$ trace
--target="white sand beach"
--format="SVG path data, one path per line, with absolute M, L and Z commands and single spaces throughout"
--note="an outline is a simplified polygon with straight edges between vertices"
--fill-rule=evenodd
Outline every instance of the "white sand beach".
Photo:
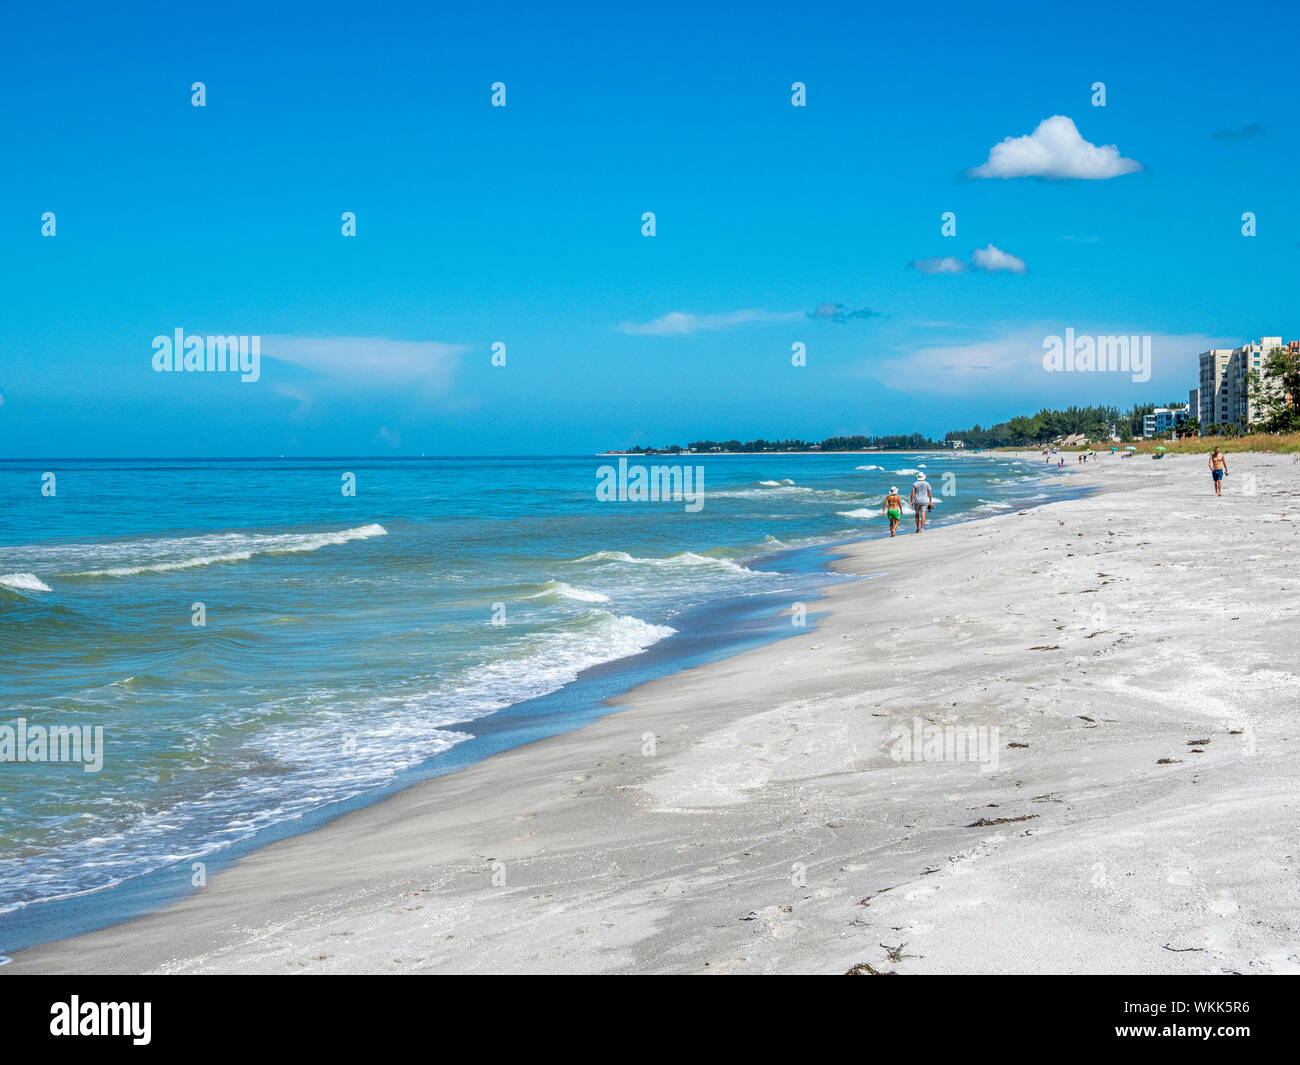
M 1300 973 L 1300 462 L 1292 455 L 1234 454 L 1223 499 L 1214 498 L 1204 456 L 1105 458 L 1068 470 L 1073 483 L 1097 484 L 1096 495 L 916 534 L 861 540 L 836 566 L 870 578 L 834 587 L 808 612 L 827 615 L 793 638 L 646 685 L 617 701 L 627 708 L 579 730 L 505 753 L 254 853 L 169 909 L 99 932 L 17 953 L 3 973 L 289 973 L 294 972 L 841 973 L 864 963 L 883 973 Z M 890 745 L 926 725 L 996 728 L 996 769 L 968 761 L 895 761 Z

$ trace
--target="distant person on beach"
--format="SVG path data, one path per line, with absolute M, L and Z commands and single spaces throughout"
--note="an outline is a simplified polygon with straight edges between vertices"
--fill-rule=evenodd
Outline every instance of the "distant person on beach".
M 891 487 L 884 503 L 883 513 L 888 517 L 891 537 L 895 536 L 901 516 L 902 500 L 898 493 L 898 487 Z
M 917 473 L 917 480 L 911 490 L 910 502 L 914 510 L 916 525 L 916 532 L 920 533 L 924 531 L 926 517 L 928 509 L 933 509 L 933 499 L 930 487 L 924 473 Z
M 1209 466 L 1212 475 L 1214 490 L 1217 497 L 1222 495 L 1222 479 L 1227 476 L 1228 472 L 1225 455 L 1221 454 L 1217 445 L 1209 459 Z

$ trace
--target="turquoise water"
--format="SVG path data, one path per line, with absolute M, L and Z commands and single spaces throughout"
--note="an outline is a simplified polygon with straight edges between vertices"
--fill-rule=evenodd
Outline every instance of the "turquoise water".
M 0 723 L 103 727 L 104 763 L 96 774 L 70 763 L 0 762 L 0 921 L 39 901 L 80 895 L 244 843 L 315 811 L 385 793 L 415 770 L 437 771 L 584 721 L 597 692 L 571 682 L 599 672 L 609 693 L 652 661 L 660 674 L 695 655 L 795 631 L 779 612 L 818 595 L 824 544 L 887 531 L 878 509 L 891 483 L 907 494 L 915 470 L 924 469 L 940 494 L 934 520 L 941 524 L 1048 501 L 1064 492 L 1059 472 L 992 456 L 913 455 L 682 456 L 629 462 L 699 465 L 704 471 L 704 505 L 696 512 L 679 502 L 599 502 L 595 490 L 602 457 L 553 458 L 2 462 L 0 473 Z M 55 474 L 55 495 L 42 494 L 45 472 Z M 356 495 L 343 494 L 344 474 L 355 475 Z

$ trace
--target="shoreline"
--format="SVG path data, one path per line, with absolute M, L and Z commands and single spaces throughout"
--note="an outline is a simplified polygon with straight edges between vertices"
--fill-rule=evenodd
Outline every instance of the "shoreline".
M 197 862 L 206 877 L 216 875 L 256 850 L 295 835 L 316 831 L 344 814 L 373 805 L 406 788 L 463 768 L 508 749 L 571 731 L 616 710 L 618 696 L 649 680 L 679 673 L 694 666 L 797 635 L 778 612 L 793 597 L 805 600 L 815 611 L 824 587 L 839 580 L 829 561 L 840 547 L 883 533 L 878 521 L 860 525 L 855 534 L 795 545 L 760 545 L 768 550 L 745 558 L 748 568 L 783 574 L 781 584 L 800 586 L 792 597 L 790 588 L 705 601 L 683 608 L 674 620 L 675 633 L 640 652 L 593 666 L 560 688 L 455 726 L 469 737 L 433 759 L 405 769 L 384 784 L 269 823 L 251 835 L 179 858 L 113 883 L 23 903 L 0 914 L 0 967 L 8 954 L 75 936 L 87 934 L 166 908 L 192 894 L 191 869 Z M 1067 481 L 1038 474 L 1038 481 L 1055 496 L 1071 490 Z M 945 516 L 939 522 L 975 520 L 970 515 Z M 1034 473 L 1036 464 L 1020 463 L 1018 467 Z
M 610 457 L 703 457 L 714 456 L 749 457 L 811 455 L 817 456 L 838 455 L 864 455 L 938 454 L 960 455 L 969 453 L 961 449 L 937 448 L 927 448 L 817 451 L 812 450 L 796 451 L 771 450 L 747 452 L 743 451 L 682 451 L 678 452 L 664 451 L 610 451 L 594 453 L 593 457 L 601 458 Z M 973 454 L 983 453 L 977 449 Z
M 209 876 L 222 872 L 247 855 L 287 838 L 316 831 L 345 814 L 372 806 L 408 788 L 470 766 L 508 750 L 567 734 L 618 709 L 614 697 L 654 679 L 790 637 L 769 601 L 781 597 L 778 592 L 763 592 L 686 607 L 675 619 L 678 627 L 673 635 L 631 655 L 590 666 L 560 688 L 510 705 L 492 714 L 460 722 L 454 727 L 470 736 L 431 760 L 408 768 L 383 785 L 267 825 L 249 836 L 108 885 L 25 903 L 0 914 L 0 967 L 9 961 L 4 951 L 15 953 L 120 924 L 163 909 L 191 895 L 190 862 L 201 862 Z M 823 558 L 847 541 L 783 548 L 746 561 L 753 568 L 785 574 L 801 586 L 810 604 L 818 602 L 823 588 L 838 578 Z M 60 934 L 49 935 L 52 925 Z
M 1275 490 L 1213 516 L 1198 462 L 1173 456 L 1158 464 L 1099 461 L 1071 472 L 1101 492 L 1026 510 L 837 547 L 834 569 L 876 578 L 825 587 L 817 629 L 645 683 L 615 701 L 620 712 L 430 780 L 247 855 L 182 902 L 120 925 L 18 952 L 0 972 L 840 971 L 863 961 L 904 972 L 1300 970 L 1293 947 L 1300 915 L 1285 878 L 1296 873 L 1296 742 L 1284 720 L 1295 655 L 1265 621 L 1295 613 L 1274 589 L 1296 579 L 1285 553 L 1252 554 L 1277 539 L 1290 550 L 1300 514 L 1296 467 L 1288 457 L 1253 455 L 1243 472 Z M 1001 728 L 1000 766 L 987 774 L 971 763 L 896 763 L 889 758 L 890 729 L 920 721 Z M 1237 539 L 1183 547 L 1166 505 L 1233 531 Z M 1238 603 L 1220 570 L 1225 552 L 1247 558 L 1263 583 Z M 1230 652 L 1269 648 L 1288 665 L 1239 667 Z M 1221 594 L 1205 603 L 1177 578 L 1206 570 Z M 891 963 L 880 945 L 907 941 L 906 959 Z M 1256 752 L 1245 758 L 1233 730 L 1244 723 Z M 1162 590 L 1180 617 L 1151 616 Z M 1211 819 L 1204 794 L 1231 794 Z M 1196 932 L 1210 944 L 1159 942 Z M 1221 603 L 1241 606 L 1226 632 Z M 1234 703 L 1211 694 L 1219 686 L 1242 694 Z M 1219 663 L 1202 657 L 1211 631 Z M 1196 756 L 1186 740 L 1211 739 Z

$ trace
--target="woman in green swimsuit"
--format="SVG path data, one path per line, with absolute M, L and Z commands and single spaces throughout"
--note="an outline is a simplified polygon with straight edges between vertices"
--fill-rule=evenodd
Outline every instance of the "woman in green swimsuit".
M 891 487 L 890 492 L 885 501 L 882 512 L 888 516 L 890 528 L 890 536 L 894 537 L 901 517 L 902 500 L 898 493 L 897 487 Z

